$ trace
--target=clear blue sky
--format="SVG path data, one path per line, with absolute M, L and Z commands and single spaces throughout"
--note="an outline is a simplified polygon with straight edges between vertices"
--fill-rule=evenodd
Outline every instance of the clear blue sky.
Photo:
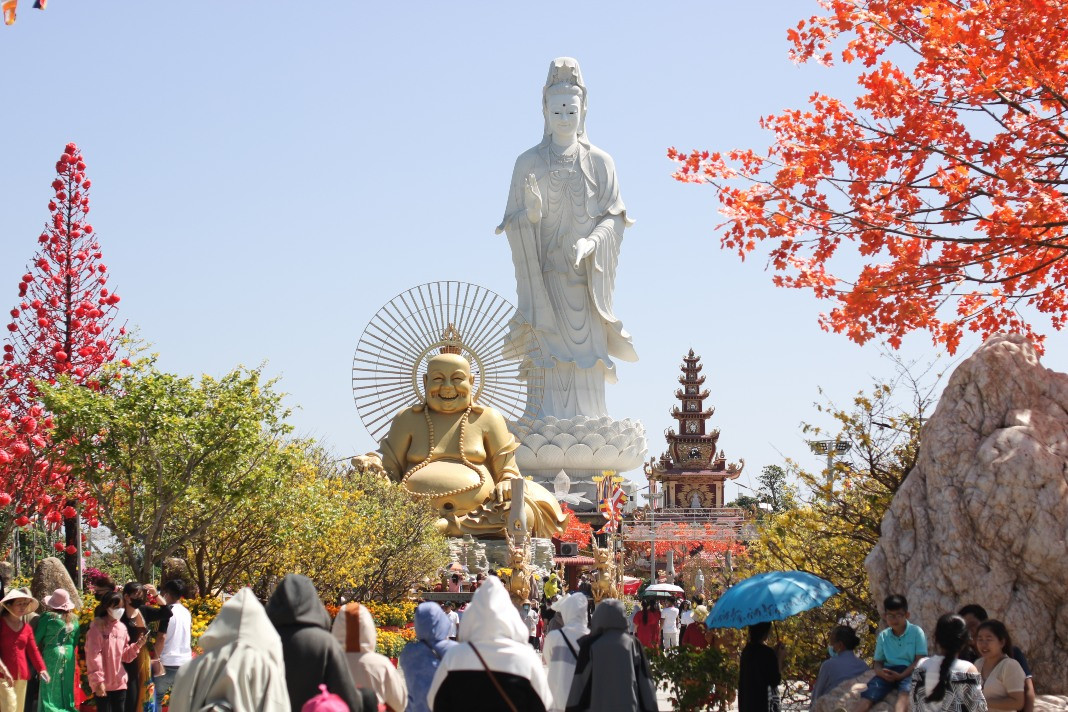
M 765 465 L 790 457 L 816 469 L 798 425 L 821 420 L 812 407 L 819 385 L 840 403 L 892 368 L 876 352 L 819 330 L 816 314 L 830 307 L 801 293 L 773 288 L 761 258 L 744 263 L 719 249 L 713 191 L 671 181 L 667 147 L 721 149 L 767 145 L 757 117 L 800 104 L 814 90 L 850 96 L 848 74 L 816 67 L 795 67 L 786 57 L 785 29 L 819 8 L 812 0 L 769 0 L 751 3 L 580 3 L 545 8 L 526 3 L 435 3 L 273 2 L 153 3 L 128 0 L 53 0 L 43 13 L 22 0 L 17 25 L 1 28 L 3 136 L 0 158 L 0 306 L 16 300 L 16 287 L 46 216 L 55 161 L 68 139 L 82 146 L 92 181 L 92 215 L 125 319 L 159 350 L 163 367 L 181 373 L 213 373 L 266 361 L 294 406 L 297 431 L 325 441 L 341 456 L 373 448 L 357 416 L 350 390 L 351 354 L 368 319 L 396 293 L 426 281 L 453 279 L 478 283 L 514 300 L 513 271 L 506 241 L 495 236 L 515 156 L 541 139 L 540 91 L 550 59 L 565 54 L 579 59 L 589 90 L 588 134 L 615 159 L 628 212 L 637 221 L 624 240 L 614 303 L 642 358 L 638 364 L 622 364 L 607 397 L 612 415 L 644 420 L 653 456 L 661 453 L 681 357 L 691 346 L 703 356 L 723 447 L 730 459 L 746 458 L 746 484 Z M 1046 364 L 1064 371 L 1068 340 L 1060 334 L 1050 340 Z M 934 355 L 925 336 L 905 343 L 910 356 Z

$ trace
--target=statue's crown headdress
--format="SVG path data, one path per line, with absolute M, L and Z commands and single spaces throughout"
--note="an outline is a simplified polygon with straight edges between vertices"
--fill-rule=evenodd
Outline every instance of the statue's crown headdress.
M 442 334 L 441 340 L 444 344 L 440 349 L 440 354 L 452 354 L 461 355 L 463 347 L 461 334 L 456 328 L 454 324 L 450 322 Z
M 562 87 L 567 86 L 579 88 L 584 92 L 585 86 L 577 60 L 569 57 L 560 57 L 551 62 L 545 85 L 546 90 L 550 87 Z

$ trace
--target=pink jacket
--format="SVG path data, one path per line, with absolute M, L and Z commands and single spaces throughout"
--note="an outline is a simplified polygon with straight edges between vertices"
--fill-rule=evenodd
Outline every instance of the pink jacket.
M 132 662 L 138 656 L 142 643 L 130 642 L 126 626 L 110 618 L 104 619 L 94 619 L 87 634 L 85 646 L 86 663 L 90 685 L 93 689 L 102 681 L 107 691 L 125 690 L 127 686 L 127 675 L 123 667 L 122 662 Z

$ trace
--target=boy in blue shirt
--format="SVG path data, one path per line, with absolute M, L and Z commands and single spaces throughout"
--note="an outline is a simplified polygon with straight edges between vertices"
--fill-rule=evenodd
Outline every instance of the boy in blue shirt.
M 890 595 L 884 601 L 884 620 L 888 627 L 878 634 L 874 656 L 875 675 L 869 682 L 854 712 L 868 712 L 873 705 L 881 701 L 896 687 L 898 694 L 894 708 L 895 712 L 907 712 L 909 703 L 909 692 L 912 673 L 919 661 L 927 656 L 927 646 L 925 634 L 921 628 L 909 622 L 909 613 L 906 597 L 899 595 Z

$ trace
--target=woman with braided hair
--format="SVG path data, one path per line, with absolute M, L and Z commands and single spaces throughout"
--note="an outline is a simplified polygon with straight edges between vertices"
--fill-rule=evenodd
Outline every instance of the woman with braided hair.
M 924 660 L 913 672 L 910 695 L 910 712 L 987 712 L 988 708 L 982 689 L 982 678 L 974 665 L 958 657 L 969 639 L 967 626 L 963 618 L 956 614 L 948 613 L 940 617 L 935 627 L 934 638 L 937 654 Z

